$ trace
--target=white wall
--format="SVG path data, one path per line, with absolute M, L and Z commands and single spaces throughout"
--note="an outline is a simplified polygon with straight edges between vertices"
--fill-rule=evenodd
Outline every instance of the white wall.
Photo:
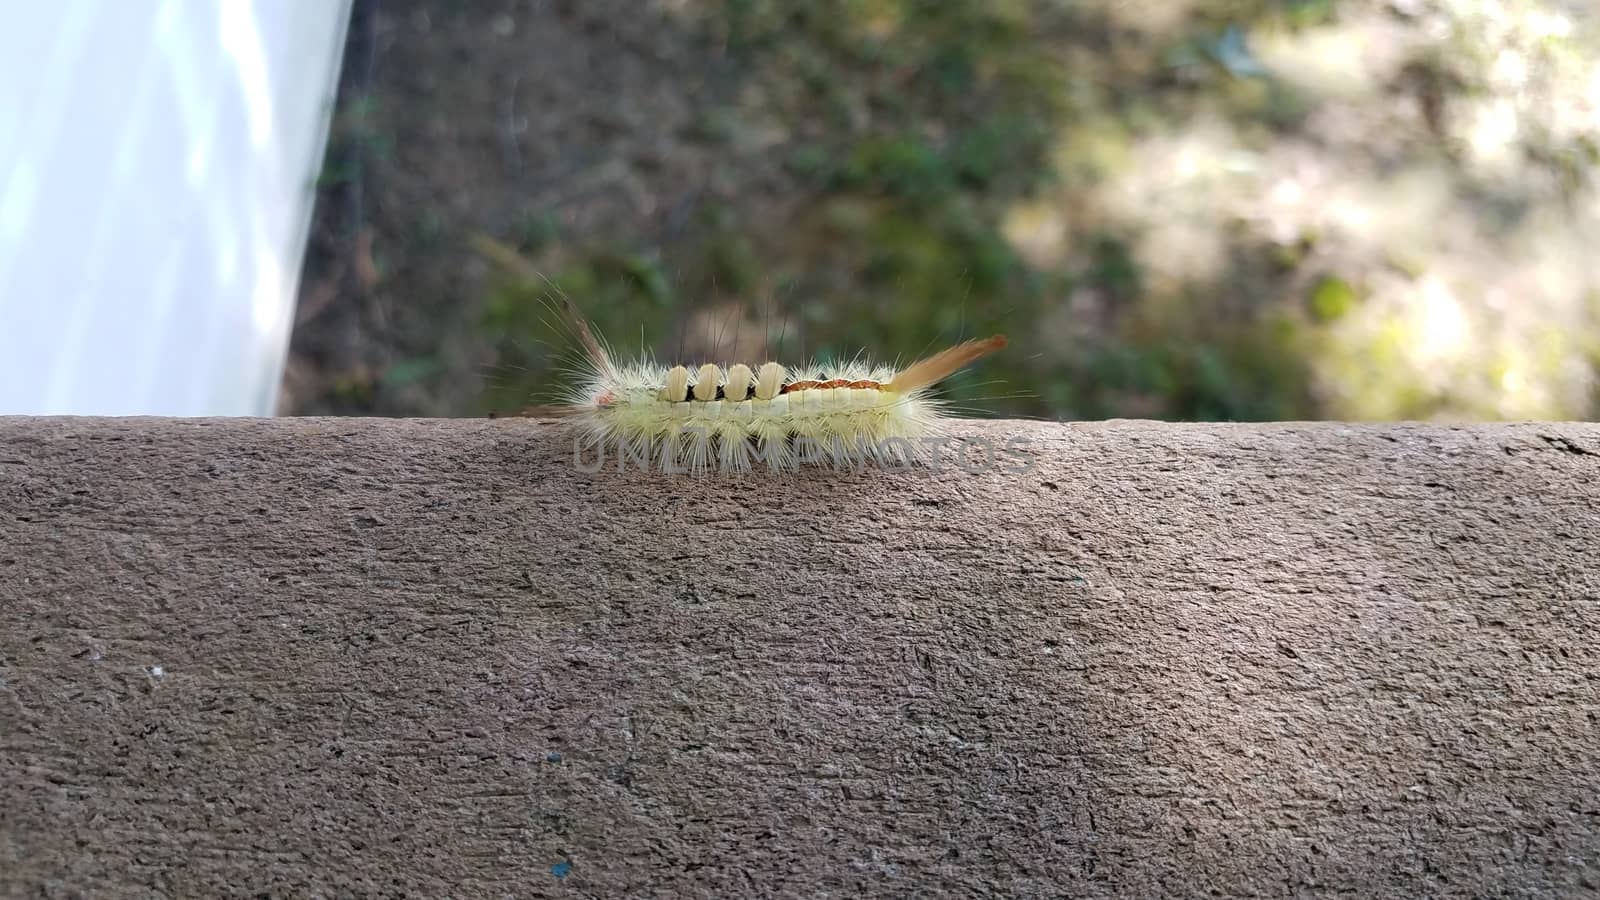
M 6 3 L 0 33 L 0 414 L 265 415 L 273 410 L 293 317 L 294 298 L 349 13 L 349 0 L 55 0 Z

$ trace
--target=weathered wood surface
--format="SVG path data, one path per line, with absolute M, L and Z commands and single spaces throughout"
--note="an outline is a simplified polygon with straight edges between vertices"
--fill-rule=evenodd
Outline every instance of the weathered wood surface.
M 1027 454 L 978 471 L 688 478 L 578 471 L 560 425 L 529 421 L 0 419 L 0 894 L 15 896 L 596 896 L 1161 895 L 1574 896 L 1600 892 L 1600 426 L 1182 425 L 985 423 L 962 430 L 968 440 L 1023 437 Z

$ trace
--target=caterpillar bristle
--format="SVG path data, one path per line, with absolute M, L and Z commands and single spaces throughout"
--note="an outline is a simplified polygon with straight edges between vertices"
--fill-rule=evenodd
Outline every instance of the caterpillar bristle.
M 598 372 L 615 373 L 615 367 L 612 363 L 609 355 L 601 343 L 595 336 L 587 321 L 583 317 L 573 301 L 562 293 L 561 298 L 563 310 L 580 341 L 588 358 Z

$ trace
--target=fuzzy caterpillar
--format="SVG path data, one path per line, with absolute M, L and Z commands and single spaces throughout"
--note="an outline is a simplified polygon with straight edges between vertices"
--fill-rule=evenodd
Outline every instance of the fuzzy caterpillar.
M 561 297 L 563 310 L 584 349 L 583 381 L 566 399 L 589 443 L 611 453 L 668 471 L 747 471 L 759 464 L 780 472 L 808 464 L 851 466 L 869 463 L 902 465 L 924 460 L 948 416 L 943 404 L 930 393 L 939 382 L 1007 344 L 1003 334 L 958 344 L 900 369 L 857 362 L 793 369 L 770 361 L 754 367 L 744 364 L 665 367 L 648 360 L 618 366 L 569 298 Z

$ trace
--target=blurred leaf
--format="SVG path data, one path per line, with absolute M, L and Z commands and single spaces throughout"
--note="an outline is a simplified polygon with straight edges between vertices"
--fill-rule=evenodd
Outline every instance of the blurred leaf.
M 1254 57 L 1248 48 L 1245 29 L 1236 24 L 1227 27 L 1218 38 L 1209 45 L 1210 54 L 1235 77 L 1258 77 L 1266 75 L 1267 71 Z
M 1311 308 L 1318 321 L 1331 322 L 1343 318 L 1353 310 L 1358 302 L 1358 297 L 1355 288 L 1341 278 L 1331 276 L 1323 279 L 1316 285 L 1311 296 Z
M 442 368 L 438 360 L 430 356 L 400 361 L 389 366 L 383 374 L 382 382 L 385 388 L 395 388 L 407 386 L 436 376 Z

